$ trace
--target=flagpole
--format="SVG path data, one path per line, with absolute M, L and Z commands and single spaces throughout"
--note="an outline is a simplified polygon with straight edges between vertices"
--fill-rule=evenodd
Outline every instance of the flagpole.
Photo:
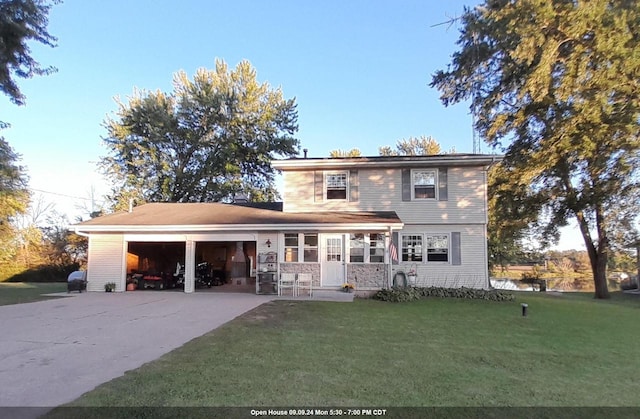
M 390 252 L 390 248 L 393 238 L 393 231 L 391 227 L 389 228 L 388 236 L 384 238 L 386 242 L 385 245 L 386 254 L 387 258 L 386 258 L 388 266 L 387 283 L 387 288 L 390 289 L 392 282 L 392 269 L 393 263 Z

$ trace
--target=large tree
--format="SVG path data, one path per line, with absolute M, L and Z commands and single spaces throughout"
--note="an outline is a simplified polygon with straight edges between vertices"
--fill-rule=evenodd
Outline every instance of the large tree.
M 552 236 L 572 218 L 577 222 L 589 255 L 597 298 L 609 298 L 606 277 L 607 257 L 619 234 L 631 231 L 633 216 L 637 216 L 640 99 L 640 14 L 637 0 L 518 0 L 487 0 L 481 6 L 465 10 L 461 19 L 462 27 L 458 43 L 460 50 L 454 54 L 449 69 L 434 74 L 431 85 L 440 89 L 445 106 L 471 99 L 471 109 L 476 117 L 475 129 L 493 147 L 503 147 L 505 157 L 502 163 L 510 181 L 508 187 L 515 192 L 515 198 L 498 202 L 507 212 L 510 205 L 526 208 L 529 214 L 536 214 L 542 232 Z
M 359 149 L 357 148 L 353 148 L 349 150 L 346 150 L 338 149 L 330 151 L 330 157 L 335 158 L 361 157 L 361 153 Z
M 16 217 L 26 212 L 29 204 L 30 195 L 27 184 L 28 180 L 24 169 L 19 163 L 19 157 L 5 140 L 0 136 L 0 266 L 14 258 L 17 247 L 15 239 L 17 235 L 17 230 L 14 222 Z
M 275 173 L 269 162 L 276 157 L 297 155 L 300 142 L 293 136 L 297 129 L 297 111 L 294 99 L 284 99 L 281 89 L 273 89 L 266 83 L 258 83 L 255 70 L 248 61 L 242 61 L 231 71 L 223 60 L 216 60 L 215 70 L 199 69 L 191 81 L 183 71 L 174 76 L 174 89 L 172 93 L 136 91 L 126 104 L 121 102 L 115 118 L 108 118 L 105 123 L 108 134 L 104 141 L 111 154 L 102 158 L 101 166 L 114 183 L 112 200 L 116 209 L 126 206 L 131 198 L 141 202 L 197 202 L 230 200 L 237 194 L 243 194 L 253 201 L 269 201 L 277 197 L 274 181 Z
M 383 146 L 379 147 L 379 155 L 384 156 L 400 156 L 405 155 L 409 156 L 430 155 L 435 155 L 442 154 L 443 152 L 439 143 L 432 136 L 422 136 L 418 137 L 410 137 L 406 139 L 397 140 L 395 149 L 389 146 Z M 455 153 L 455 149 L 452 148 L 447 154 Z
M 15 81 L 14 77 L 25 78 L 30 78 L 36 75 L 45 75 L 57 70 L 53 67 L 43 67 L 32 57 L 28 42 L 35 41 L 51 47 L 55 46 L 56 38 L 50 35 L 47 29 L 49 12 L 53 4 L 58 4 L 61 0 L 0 0 L 0 90 L 9 96 L 10 100 L 17 105 L 24 105 L 25 98 Z

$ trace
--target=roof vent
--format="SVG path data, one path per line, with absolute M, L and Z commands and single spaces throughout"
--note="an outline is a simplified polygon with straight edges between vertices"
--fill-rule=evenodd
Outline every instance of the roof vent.
M 305 160 L 307 157 L 308 149 L 304 148 L 306 149 L 303 149 L 304 156 Z

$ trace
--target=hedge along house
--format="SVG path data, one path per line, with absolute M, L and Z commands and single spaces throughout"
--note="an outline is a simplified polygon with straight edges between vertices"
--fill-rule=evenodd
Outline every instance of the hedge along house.
M 277 278 L 283 273 L 312 273 L 314 288 L 336 289 L 346 282 L 353 283 L 358 290 L 372 290 L 390 286 L 397 280 L 413 280 L 419 285 L 431 286 L 488 288 L 487 225 L 487 169 L 501 157 L 493 155 L 451 154 L 428 156 L 329 158 L 298 158 L 272 161 L 272 165 L 284 174 L 283 207 L 258 208 L 218 203 L 162 203 L 141 205 L 131 212 L 111 214 L 75 225 L 73 230 L 89 237 L 88 272 L 88 291 L 102 291 L 106 282 L 115 282 L 117 291 L 125 290 L 126 275 L 133 270 L 174 270 L 177 263 L 185 265 L 185 292 L 195 291 L 196 264 L 205 260 L 224 271 L 236 281 L 251 283 L 257 272 L 268 268 Z M 415 272 L 415 278 L 408 278 L 410 272 Z
M 388 247 L 388 241 L 392 230 L 402 228 L 402 224 L 394 211 L 343 211 L 287 213 L 276 209 L 253 208 L 249 206 L 218 203 L 153 203 L 136 207 L 132 211 L 107 215 L 77 224 L 73 228 L 76 233 L 89 237 L 87 280 L 89 291 L 103 291 L 105 283 L 116 282 L 116 292 L 125 290 L 127 276 L 134 272 L 174 272 L 178 263 L 184 266 L 185 292 L 195 292 L 196 265 L 205 260 L 217 269 L 224 270 L 233 283 L 255 284 L 256 271 L 261 269 L 261 255 L 274 255 L 272 263 L 264 264 L 264 269 L 274 269 L 276 275 L 285 272 L 312 272 L 314 288 L 336 288 L 342 285 L 346 277 L 341 238 L 353 231 L 375 232 L 383 241 L 374 245 L 382 255 L 370 270 L 371 276 L 366 279 L 380 286 L 390 271 L 385 265 L 384 249 Z M 319 245 L 324 240 L 331 245 L 327 246 Z

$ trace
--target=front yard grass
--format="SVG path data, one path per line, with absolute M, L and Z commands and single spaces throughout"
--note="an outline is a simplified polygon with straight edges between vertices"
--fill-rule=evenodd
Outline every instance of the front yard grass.
M 264 305 L 158 359 L 97 388 L 73 402 L 75 406 L 291 406 L 638 406 L 640 390 L 640 298 L 629 299 L 618 296 L 612 301 L 597 301 L 579 296 L 518 293 L 515 302 L 504 302 L 446 299 L 429 299 L 407 303 L 387 303 L 370 300 L 357 300 L 353 303 L 275 301 Z M 528 302 L 528 317 L 521 316 L 521 302 Z
M 0 283 L 0 305 L 18 304 L 32 302 L 54 298 L 54 297 L 43 296 L 43 294 L 66 292 L 67 288 L 66 282 L 62 283 L 26 283 L 19 282 L 15 283 Z

